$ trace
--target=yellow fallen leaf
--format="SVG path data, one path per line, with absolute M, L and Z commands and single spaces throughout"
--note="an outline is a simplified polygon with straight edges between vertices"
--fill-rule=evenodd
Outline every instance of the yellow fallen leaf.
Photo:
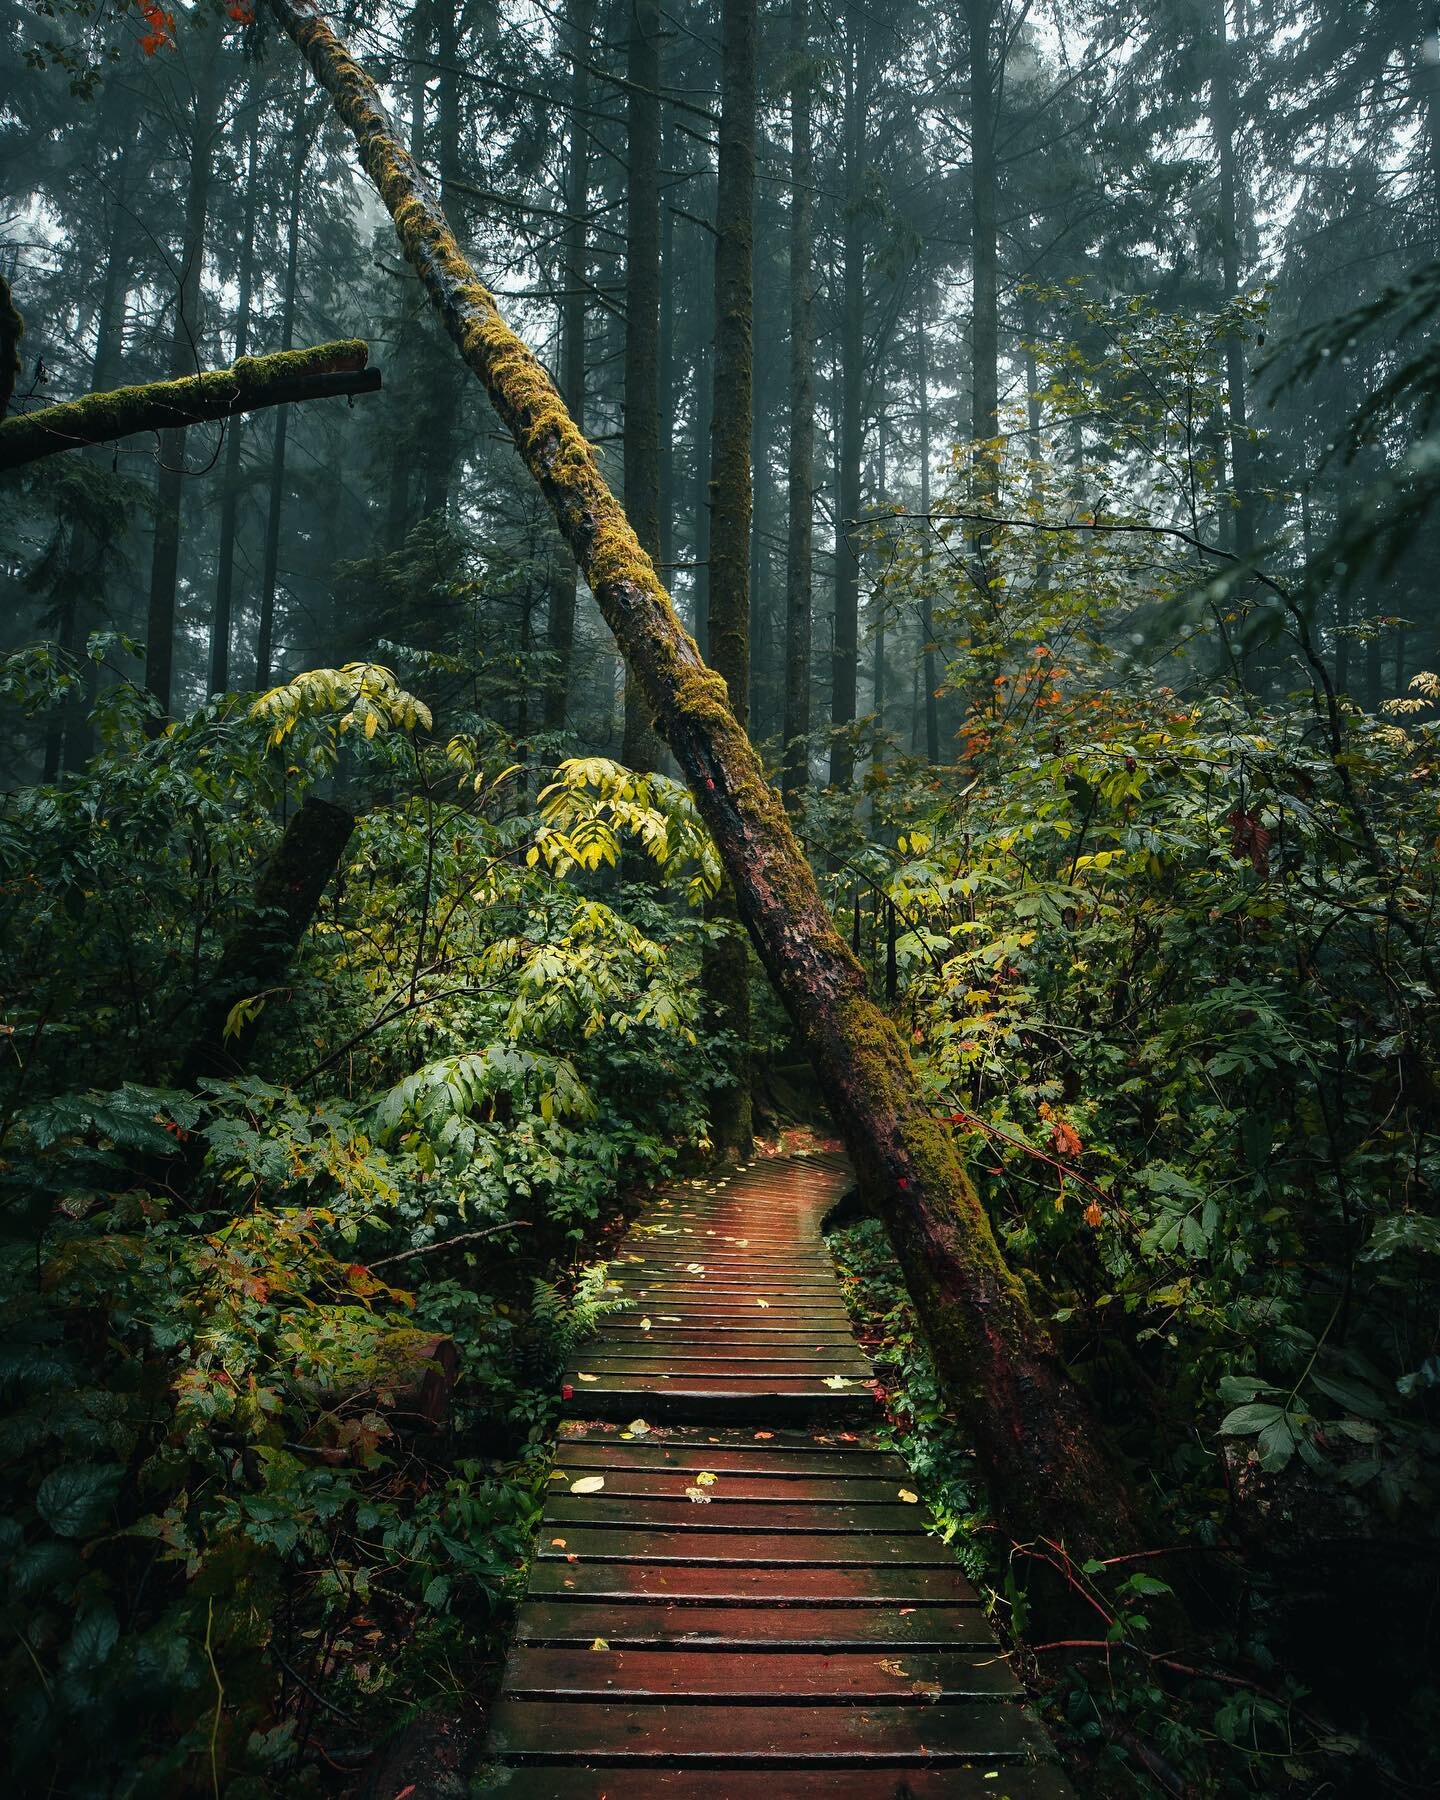
M 693 1262 L 687 1265 L 687 1272 L 698 1274 L 704 1272 L 704 1264 Z
M 596 1637 L 592 1643 L 591 1648 L 592 1651 L 606 1651 L 610 1649 L 608 1641 L 600 1637 Z
M 569 1490 L 572 1494 L 588 1494 L 600 1491 L 605 1485 L 604 1477 L 599 1475 L 589 1475 L 578 1478 L 571 1482 Z
M 567 1548 L 567 1540 L 557 1537 L 551 1539 L 551 1547 L 563 1548 Z
M 678 1323 L 682 1322 L 681 1317 L 677 1315 L 659 1315 L 662 1322 L 669 1322 Z
M 881 1659 L 877 1666 L 883 1671 L 893 1676 L 900 1677 L 906 1676 L 909 1672 L 895 1659 Z
M 645 1420 L 636 1418 L 629 1426 L 629 1430 L 633 1435 L 638 1437 L 648 1435 L 650 1428 Z
M 578 1378 L 581 1382 L 594 1383 L 601 1379 L 596 1375 L 589 1373 L 578 1373 Z
M 709 1504 L 711 1497 L 703 1488 L 696 1486 L 689 1486 L 685 1490 L 687 1496 L 693 1503 L 702 1504 Z
M 904 1488 L 898 1489 L 898 1497 L 900 1501 L 906 1504 L 918 1504 L 918 1495 L 914 1492 Z
M 824 1384 L 833 1389 L 840 1390 L 850 1385 L 849 1379 L 838 1375 L 832 1375 L 824 1378 Z
M 711 1486 L 715 1484 L 718 1478 L 713 1472 L 703 1471 L 698 1473 L 695 1479 L 697 1484 L 703 1486 Z
M 770 1303 L 763 1299 L 757 1299 L 756 1302 L 757 1307 L 769 1310 Z
M 652 1329 L 652 1322 L 648 1316 L 642 1318 L 639 1322 L 640 1329 L 647 1332 Z
M 741 1237 L 734 1240 L 737 1247 L 742 1249 L 748 1247 L 748 1238 Z

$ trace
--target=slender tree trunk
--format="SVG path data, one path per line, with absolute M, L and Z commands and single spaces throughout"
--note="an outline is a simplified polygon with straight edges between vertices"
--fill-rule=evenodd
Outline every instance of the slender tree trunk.
M 661 113 L 659 98 L 661 22 L 659 0 L 629 0 L 630 32 L 627 60 L 627 215 L 624 386 L 624 496 L 626 512 L 646 553 L 660 560 L 659 475 L 660 185 Z M 654 769 L 658 750 L 644 692 L 626 671 L 622 760 L 631 769 Z M 632 856 L 626 858 L 627 874 L 643 878 L 645 858 Z
M 562 237 L 561 390 L 571 415 L 583 432 L 585 421 L 586 357 L 585 284 L 589 274 L 586 220 L 589 192 L 589 139 L 586 118 L 589 102 L 589 65 L 593 33 L 594 0 L 570 0 L 567 21 L 573 63 L 570 90 L 570 124 L 565 191 L 566 218 Z M 543 720 L 546 731 L 557 732 L 565 726 L 569 698 L 577 591 L 577 570 L 571 550 L 562 542 L 557 548 L 552 567 L 547 635 L 552 668 L 546 689 Z
M 873 720 L 871 748 L 871 771 L 880 771 L 884 766 L 887 695 L 886 666 L 887 642 L 887 597 L 884 590 L 883 569 L 877 572 L 872 597 L 872 611 L 874 615 L 872 681 L 872 706 Z M 882 399 L 877 422 L 876 502 L 882 514 L 887 502 L 887 409 Z
M 932 541 L 931 506 L 931 432 L 927 319 L 928 283 L 922 279 L 917 331 L 918 348 L 920 499 L 924 548 L 921 559 L 921 618 L 926 759 L 932 767 L 940 762 L 938 676 L 931 582 Z
M 694 313 L 697 345 L 694 368 L 694 473 L 693 528 L 694 547 L 693 628 L 696 641 L 709 652 L 709 620 L 711 509 L 710 477 L 712 385 L 714 321 L 713 241 L 708 233 L 701 233 L 696 248 Z
M 854 777 L 854 744 L 847 730 L 857 714 L 859 605 L 859 568 L 850 537 L 860 510 L 865 376 L 865 242 L 862 181 L 866 139 L 868 39 L 863 8 L 854 4 L 849 11 L 844 79 L 845 207 L 842 233 L 838 516 L 835 531 L 834 611 L 832 637 L 831 724 L 836 730 L 830 757 L 830 782 L 834 787 L 849 787 Z
M 229 423 L 223 478 L 215 606 L 212 618 L 208 691 L 216 695 L 228 690 L 233 604 L 234 552 L 238 512 L 243 425 L 238 416 Z M 257 171 L 262 107 L 257 88 L 249 134 L 234 355 L 237 361 L 248 353 L 254 266 L 254 243 L 258 193 Z
M 712 418 L 709 632 L 711 666 L 724 679 L 730 710 L 743 729 L 748 713 L 750 670 L 750 545 L 752 516 L 753 346 L 753 245 L 757 93 L 756 60 L 756 0 L 724 0 L 722 34 L 722 96 L 719 145 L 715 279 L 716 334 Z M 732 926 L 724 938 L 705 947 L 703 978 L 708 1010 L 714 1022 L 731 1034 L 735 1046 L 727 1085 L 717 1091 L 710 1133 L 720 1156 L 745 1158 L 753 1148 L 749 1058 L 749 964 L 732 889 L 727 885 L 710 910 Z
M 1240 252 L 1240 208 L 1241 178 L 1238 171 L 1234 103 L 1233 50 L 1229 40 L 1228 0 L 1215 0 L 1216 60 L 1211 82 L 1211 121 L 1220 174 L 1220 206 L 1219 229 L 1224 297 L 1227 304 L 1239 296 L 1241 281 Z M 1229 454 L 1233 501 L 1232 540 L 1235 554 L 1243 559 L 1253 556 L 1256 538 L 1252 448 L 1249 435 L 1244 347 L 1239 335 L 1229 333 L 1225 344 Z
M 634 667 L 733 882 L 744 923 L 814 1065 L 861 1182 L 882 1212 L 950 1400 L 966 1409 L 999 1514 L 1012 1531 L 1063 1539 L 1072 1554 L 1113 1553 L 1134 1542 L 1135 1522 L 1127 1490 L 1083 1395 L 1067 1378 L 1047 1327 L 1034 1316 L 1021 1283 L 1006 1269 L 984 1208 L 962 1166 L 948 1125 L 934 1116 L 893 1022 L 867 998 L 865 975 L 835 928 L 783 809 L 729 704 L 725 680 L 704 665 L 545 370 L 504 322 L 448 229 L 434 196 L 393 131 L 377 90 L 308 0 L 265 0 L 331 94 L 441 317 L 552 508 L 628 664 Z
M 456 184 L 460 174 L 460 78 L 457 16 L 460 0 L 432 0 L 431 15 L 435 36 L 437 80 L 435 151 L 438 166 L 441 205 L 463 234 L 463 210 Z M 442 344 L 435 344 L 428 363 L 433 381 L 421 471 L 421 513 L 426 518 L 448 511 L 454 469 L 459 403 L 459 386 Z
M 814 377 L 813 100 L 814 71 L 811 57 L 809 0 L 791 0 L 789 48 L 791 65 L 790 396 L 788 455 L 788 486 L 783 794 L 792 806 L 808 783 L 812 630 L 815 393 Z
M 169 361 L 169 374 L 176 379 L 199 367 L 198 349 L 202 338 L 201 298 L 204 248 L 221 86 L 221 48 L 217 33 L 207 33 L 199 44 L 188 175 L 180 256 L 181 264 Z M 146 639 L 145 684 L 164 716 L 170 714 L 171 702 L 186 432 L 183 427 L 161 432 Z
M 658 482 L 660 566 L 667 572 L 673 568 L 675 553 L 675 473 L 676 383 L 675 379 L 676 295 L 674 246 L 675 236 L 675 214 L 663 188 L 661 195 L 661 303 L 659 333 L 658 409 L 659 413 L 659 465 Z M 662 141 L 663 174 L 667 185 L 676 163 L 674 133 L 666 128 Z
M 272 678 L 275 604 L 287 453 L 289 406 L 277 409 L 272 450 L 256 656 L 255 688 L 268 689 Z M 281 351 L 293 350 L 304 170 L 313 138 L 302 104 L 297 112 L 287 229 L 287 260 L 282 302 Z
M 971 205 L 973 277 L 971 434 L 977 444 L 995 439 L 999 429 L 999 385 L 998 252 L 994 33 L 996 0 L 964 0 L 970 59 L 972 158 Z M 977 473 L 981 505 L 993 506 L 998 486 L 998 458 L 993 449 L 979 454 Z

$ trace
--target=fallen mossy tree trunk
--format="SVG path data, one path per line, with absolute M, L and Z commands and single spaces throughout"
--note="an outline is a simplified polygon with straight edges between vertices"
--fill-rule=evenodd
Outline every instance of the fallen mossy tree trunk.
M 382 383 L 380 371 L 368 367 L 368 348 L 363 342 L 346 339 L 301 350 L 238 360 L 232 367 L 171 380 L 100 392 L 0 422 L 0 470 L 18 467 L 62 452 L 142 432 L 185 428 L 272 406 L 379 390 Z
M 1001 1257 L 990 1223 L 957 1153 L 949 1127 L 931 1114 L 898 1031 L 867 995 L 864 974 L 830 917 L 782 805 L 728 702 L 724 680 L 705 665 L 553 384 L 533 353 L 510 329 L 456 242 L 436 198 L 393 127 L 374 84 L 308 0 L 266 0 L 272 15 L 297 44 L 357 141 L 361 160 L 390 212 L 404 249 L 464 360 L 481 382 L 552 510 L 718 846 L 746 927 L 808 1053 L 862 1184 L 876 1198 L 948 1394 L 967 1414 L 1001 1519 L 1016 1535 L 1062 1538 L 1075 1555 L 1133 1543 L 1136 1526 L 1128 1490 L 1083 1395 L 1068 1378 L 1049 1334 Z

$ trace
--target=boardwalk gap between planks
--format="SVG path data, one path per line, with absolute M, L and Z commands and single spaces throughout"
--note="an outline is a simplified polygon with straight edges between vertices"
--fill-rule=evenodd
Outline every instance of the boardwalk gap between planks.
M 953 1555 L 930 1534 L 903 1463 L 873 1443 L 873 1371 L 854 1338 L 819 1223 L 851 1179 L 839 1156 L 803 1155 L 758 1161 L 710 1181 L 677 1184 L 653 1196 L 619 1249 L 610 1274 L 630 1303 L 579 1349 L 565 1379 L 570 1397 L 532 1573 L 491 1724 L 491 1791 L 537 1800 L 641 1800 L 660 1795 L 726 1800 L 822 1795 L 838 1800 L 929 1800 L 933 1796 L 1065 1800 L 1071 1793 Z

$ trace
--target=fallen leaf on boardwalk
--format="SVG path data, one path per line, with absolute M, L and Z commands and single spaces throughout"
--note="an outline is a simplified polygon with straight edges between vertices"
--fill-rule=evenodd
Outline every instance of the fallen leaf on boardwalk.
M 588 1494 L 600 1491 L 605 1485 L 604 1477 L 599 1475 L 590 1475 L 578 1478 L 571 1483 L 569 1491 L 573 1494 Z
M 680 1316 L 676 1315 L 659 1315 L 661 1322 L 667 1322 L 678 1323 L 682 1322 Z
M 898 1489 L 898 1497 L 903 1503 L 910 1504 L 918 1504 L 918 1495 L 914 1492 L 904 1488 Z
M 698 1274 L 704 1272 L 704 1264 L 693 1262 L 687 1265 L 687 1272 Z
M 748 1247 L 748 1238 L 741 1237 L 734 1240 L 737 1247 L 742 1249 Z
M 832 1389 L 839 1390 L 851 1385 L 850 1379 L 837 1375 L 832 1375 L 824 1378 L 824 1384 Z
M 577 1553 L 571 1553 L 567 1552 L 565 1559 L 569 1564 L 573 1564 L 577 1563 L 579 1559 Z
M 647 1332 L 652 1329 L 652 1322 L 648 1316 L 642 1318 L 639 1322 L 640 1329 Z
M 696 1481 L 698 1485 L 706 1487 L 714 1485 L 718 1478 L 713 1472 L 703 1471 L 696 1475 Z
M 693 1502 L 699 1504 L 710 1504 L 711 1497 L 703 1488 L 696 1486 L 690 1486 L 685 1489 L 687 1497 Z
M 632 1421 L 629 1427 L 630 1432 L 637 1437 L 647 1435 L 650 1429 L 648 1424 L 643 1418 Z
M 765 1441 L 773 1439 L 774 1433 L 770 1431 L 759 1430 L 753 1434 L 756 1440 Z
M 926 1681 L 920 1680 L 910 1683 L 910 1691 L 918 1696 L 926 1698 L 932 1701 L 937 1700 L 941 1697 L 943 1690 L 941 1684 L 937 1681 Z
M 552 1471 L 549 1477 L 550 1480 L 565 1480 L 566 1476 L 563 1470 L 556 1469 Z
M 610 1649 L 608 1641 L 600 1637 L 595 1638 L 590 1647 L 592 1651 L 606 1651 Z
M 913 1607 L 904 1607 L 899 1609 L 899 1616 L 906 1616 L 917 1610 Z
M 763 1299 L 757 1299 L 756 1302 L 757 1307 L 769 1310 L 770 1303 Z
M 578 1373 L 578 1379 L 582 1382 L 594 1383 L 600 1379 L 597 1375 L 589 1373 Z
M 880 1659 L 878 1666 L 881 1670 L 893 1676 L 904 1678 L 909 1672 L 895 1659 Z
M 556 1537 L 551 1540 L 551 1547 L 567 1548 L 567 1539 Z

